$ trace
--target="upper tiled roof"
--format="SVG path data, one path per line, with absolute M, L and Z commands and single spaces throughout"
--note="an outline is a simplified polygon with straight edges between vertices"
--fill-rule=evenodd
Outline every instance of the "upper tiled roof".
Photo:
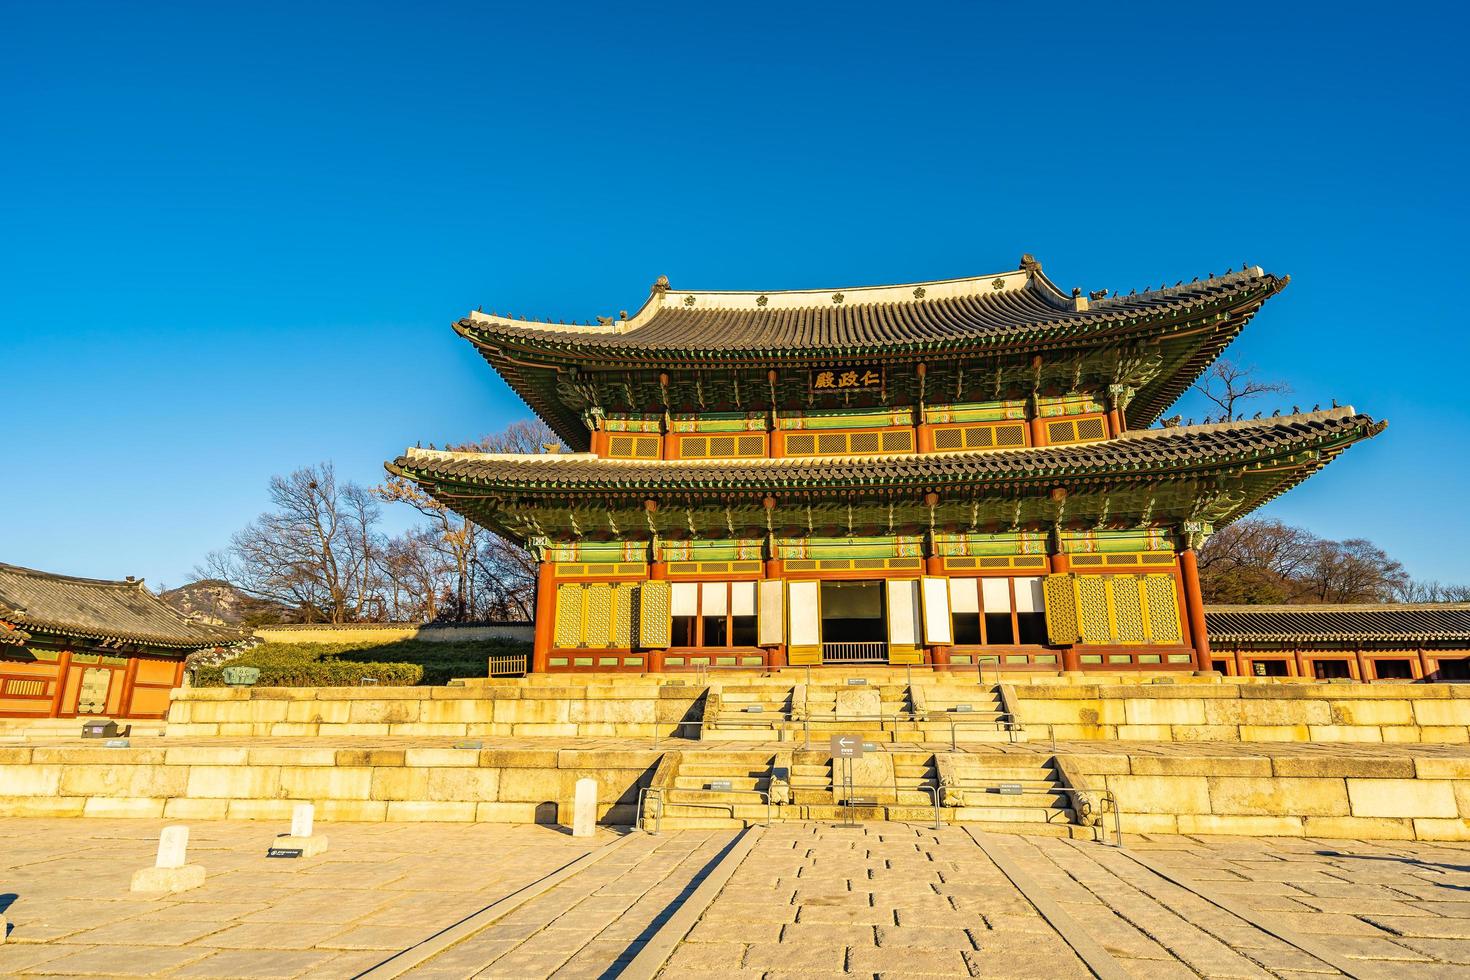
M 1375 643 L 1454 642 L 1470 644 L 1470 603 L 1417 604 L 1269 605 L 1222 605 L 1205 607 L 1208 636 L 1215 643 L 1327 642 L 1352 642 Z
M 780 489 L 841 484 L 860 486 L 1068 477 L 1100 473 L 1111 475 L 1161 473 L 1271 458 L 1302 449 L 1332 450 L 1377 433 L 1386 425 L 1346 407 L 1336 410 L 1201 426 L 1134 430 L 1107 441 L 1086 444 L 1002 450 L 859 457 L 654 461 L 603 459 L 587 454 L 481 454 L 412 449 L 387 466 L 393 473 L 435 481 L 456 481 L 479 487 L 513 489 L 532 487 L 623 490 L 694 489 Z
M 475 312 L 455 324 L 460 333 L 482 346 L 521 346 L 567 353 L 682 356 L 819 351 L 824 354 L 932 350 L 965 342 L 996 347 L 1065 340 L 1076 336 L 1105 335 L 1142 322 L 1186 317 L 1191 311 L 1258 305 L 1287 283 L 1257 267 L 1176 286 L 1091 301 L 1066 295 L 1041 273 L 1040 265 L 1027 257 L 1019 271 L 979 277 L 888 286 L 770 292 L 680 291 L 660 280 L 642 308 L 632 318 L 591 325 L 555 324 Z
M 190 621 L 144 587 L 142 581 L 116 581 L 71 577 L 0 563 L 0 619 L 31 634 L 48 633 L 102 641 L 111 641 L 177 649 L 194 649 L 232 643 L 243 637 L 237 630 Z

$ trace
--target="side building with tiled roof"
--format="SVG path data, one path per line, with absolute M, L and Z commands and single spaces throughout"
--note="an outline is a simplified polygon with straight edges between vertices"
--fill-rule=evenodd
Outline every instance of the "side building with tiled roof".
M 1212 668 L 1194 553 L 1211 532 L 1294 486 L 1384 425 L 1349 408 L 1207 425 L 1151 427 L 1287 280 L 1255 267 L 1124 296 L 1058 288 L 1027 255 L 1016 270 L 986 276 L 886 286 L 780 291 L 683 291 L 660 278 L 641 309 L 579 325 L 473 312 L 454 326 L 572 450 L 520 456 L 410 449 L 386 465 L 458 512 L 529 548 L 540 564 L 534 670 L 598 671 L 886 662 L 963 669 L 989 659 L 1019 670 L 1186 670 Z
M 167 714 L 169 691 L 181 682 L 185 656 L 194 651 L 225 646 L 244 638 L 240 631 L 189 620 L 147 589 L 140 578 L 118 581 L 71 577 L 0 563 L 0 717 L 17 718 L 77 717 L 162 718 Z
M 1374 604 L 1227 605 L 1206 606 L 1205 614 L 1217 670 L 1246 676 L 1373 680 L 1470 680 L 1470 603 L 1388 603 Z

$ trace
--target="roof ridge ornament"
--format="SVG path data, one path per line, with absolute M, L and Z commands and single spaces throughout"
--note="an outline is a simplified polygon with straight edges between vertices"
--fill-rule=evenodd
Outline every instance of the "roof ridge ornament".
M 670 287 L 669 278 L 665 275 L 659 275 L 651 287 L 651 291 L 655 293 L 663 293 L 668 291 Z

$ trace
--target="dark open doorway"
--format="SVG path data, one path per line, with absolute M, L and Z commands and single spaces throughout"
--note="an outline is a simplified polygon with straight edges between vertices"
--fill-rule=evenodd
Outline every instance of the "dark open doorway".
M 887 658 L 887 628 L 884 584 L 880 581 L 833 581 L 820 584 L 822 659 L 827 663 L 885 662 Z

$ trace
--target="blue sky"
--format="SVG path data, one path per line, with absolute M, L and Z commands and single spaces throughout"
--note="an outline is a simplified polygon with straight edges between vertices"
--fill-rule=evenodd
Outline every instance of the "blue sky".
M 86 4 L 8 2 L 0 39 L 0 337 L 7 471 L 0 485 L 0 560 L 71 573 L 181 584 L 198 561 L 263 508 L 269 475 L 326 459 L 360 482 L 381 479 L 381 462 L 411 443 L 475 438 L 527 412 L 448 324 L 472 307 L 579 320 L 639 305 L 658 274 L 685 288 L 838 287 L 1010 270 L 1031 251 L 1060 285 L 1129 290 L 1253 263 L 1294 278 L 1229 353 L 1294 386 L 1285 404 L 1351 403 L 1392 425 L 1264 512 L 1331 537 L 1370 537 L 1423 578 L 1470 581 L 1470 513 L 1462 504 L 1470 398 L 1466 394 L 1466 14 L 1456 5 L 836 4 Z

